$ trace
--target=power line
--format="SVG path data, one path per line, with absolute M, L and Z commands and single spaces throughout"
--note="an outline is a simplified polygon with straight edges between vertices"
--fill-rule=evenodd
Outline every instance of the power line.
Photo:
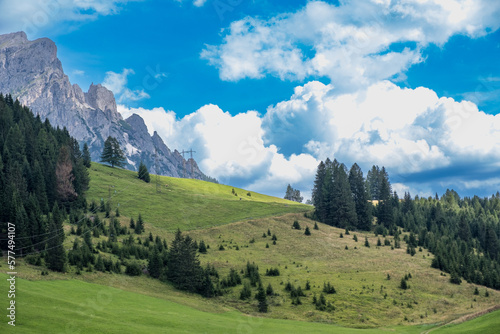
M 181 153 L 183 156 L 183 162 L 184 178 L 186 177 L 186 173 L 185 164 L 186 160 L 184 158 L 184 154 L 185 154 L 189 153 L 190 155 L 191 174 L 191 178 L 194 178 L 193 173 L 193 153 L 196 153 L 196 151 L 194 151 L 191 149 L 188 151 L 183 150 Z

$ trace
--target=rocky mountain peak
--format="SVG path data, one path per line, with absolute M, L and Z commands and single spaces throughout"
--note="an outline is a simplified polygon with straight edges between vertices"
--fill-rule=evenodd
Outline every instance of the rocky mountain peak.
M 92 158 L 99 162 L 105 139 L 109 136 L 116 137 L 127 156 L 127 168 L 136 170 L 142 160 L 150 170 L 165 175 L 179 177 L 185 175 L 186 160 L 176 151 L 172 153 L 157 133 L 151 137 L 142 117 L 134 114 L 124 121 L 118 110 L 113 93 L 101 84 L 91 85 L 85 94 L 78 85 L 72 85 L 63 70 L 62 65 L 57 56 L 57 48 L 54 42 L 46 38 L 29 41 L 24 31 L 0 36 L 0 93 L 9 94 L 44 119 L 48 118 L 52 125 L 66 127 L 70 134 L 82 143 L 88 142 Z M 194 162 L 191 177 L 199 179 L 215 181 L 201 172 Z
M 110 114 L 110 116 L 114 118 L 121 119 L 121 115 L 118 113 L 115 99 L 113 93 L 105 87 L 100 84 L 95 85 L 92 83 L 89 88 L 88 92 L 84 94 L 85 98 L 85 102 L 91 107 L 95 109 L 98 109 Z
M 0 35 L 0 48 L 2 48 L 10 45 L 11 44 L 21 44 L 30 42 L 28 41 L 26 33 L 22 31 L 18 32 L 16 32 L 3 35 Z

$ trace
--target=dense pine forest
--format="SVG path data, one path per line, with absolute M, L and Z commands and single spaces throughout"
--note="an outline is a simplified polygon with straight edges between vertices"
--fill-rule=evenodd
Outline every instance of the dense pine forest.
M 6 250 L 8 246 L 7 227 L 8 222 L 15 224 L 15 251 L 19 257 L 36 252 L 43 251 L 46 258 L 48 269 L 63 271 L 66 261 L 65 251 L 62 245 L 64 239 L 63 222 L 66 212 L 85 209 L 86 204 L 85 195 L 89 182 L 88 172 L 84 164 L 84 157 L 76 140 L 70 136 L 66 129 L 54 129 L 48 121 L 42 122 L 39 117 L 35 117 L 29 109 L 22 106 L 9 95 L 5 96 L 0 95 L 0 206 L 1 249 Z
M 454 190 L 447 190 L 445 195 L 426 198 L 413 197 L 407 192 L 401 200 L 396 192 L 392 192 L 389 177 L 384 167 L 373 166 L 365 179 L 361 170 L 355 163 L 349 171 L 344 164 L 328 159 L 318 165 L 313 192 L 313 203 L 315 207 L 314 218 L 326 224 L 347 229 L 372 230 L 379 236 L 394 235 L 395 243 L 393 247 L 399 248 L 401 237 L 407 244 L 407 253 L 413 257 L 423 246 L 435 255 L 432 266 L 450 274 L 450 282 L 457 284 L 464 280 L 500 290 L 500 225 L 499 221 L 500 211 L 500 192 L 488 198 L 461 198 Z

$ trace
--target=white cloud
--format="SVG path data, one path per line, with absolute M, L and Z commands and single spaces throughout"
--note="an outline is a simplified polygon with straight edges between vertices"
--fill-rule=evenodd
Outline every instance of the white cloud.
M 233 116 L 214 105 L 206 105 L 181 119 L 177 119 L 174 112 L 158 108 L 150 110 L 139 108 L 128 108 L 122 105 L 118 105 L 118 111 L 126 118 L 134 113 L 140 115 L 144 119 L 150 133 L 157 131 L 171 149 L 185 149 L 192 148 L 197 152 L 195 157 L 203 171 L 225 183 L 244 186 L 254 191 L 258 191 L 281 196 L 288 183 L 292 183 L 296 189 L 300 184 L 306 192 L 310 187 L 310 181 L 314 174 L 319 161 L 307 154 L 293 155 L 286 159 L 274 145 L 265 145 L 263 140 L 262 119 L 258 113 L 253 111 L 238 114 Z
M 422 61 L 421 50 L 431 43 L 442 45 L 454 34 L 465 34 L 471 37 L 481 36 L 499 27 L 500 2 L 460 0 L 414 0 L 384 1 L 374 0 L 365 2 L 346 1 L 337 6 L 319 1 L 309 1 L 305 7 L 294 13 L 284 13 L 268 19 L 249 17 L 233 22 L 224 33 L 221 45 L 207 45 L 200 55 L 219 69 L 220 79 L 234 81 L 244 78 L 260 78 L 269 74 L 285 79 L 303 79 L 308 76 L 328 76 L 337 88 L 351 90 L 393 77 L 398 77 L 411 66 Z
M 83 22 L 93 20 L 101 16 L 117 14 L 123 6 L 130 2 L 144 1 L 142 0 L 53 0 L 49 1 L 29 0 L 23 0 L 22 2 L 8 1 L 4 1 L 0 2 L 0 33 L 8 33 L 16 31 L 25 31 L 30 38 L 41 37 L 48 29 L 60 29 L 61 31 L 68 28 L 67 26 L 62 27 L 64 22 Z
M 73 75 L 77 76 L 81 76 L 85 75 L 85 71 L 76 69 L 72 71 Z
M 288 100 L 269 108 L 263 119 L 263 127 L 266 132 L 266 142 L 271 142 L 279 147 L 285 147 L 290 138 L 295 138 L 293 149 L 296 153 L 299 144 L 305 153 L 310 153 L 320 159 L 335 156 L 341 161 L 357 162 L 366 168 L 370 164 L 386 165 L 394 172 L 403 174 L 423 171 L 468 161 L 472 158 L 491 162 L 500 159 L 500 115 L 494 116 L 478 111 L 477 106 L 469 101 L 457 102 L 450 98 L 440 98 L 431 90 L 425 88 L 403 89 L 387 81 L 382 81 L 356 93 L 336 95 L 332 86 L 316 82 L 311 82 L 295 89 L 295 94 Z
M 195 149 L 195 157 L 203 171 L 226 183 L 265 193 L 281 196 L 288 183 L 302 191 L 305 197 L 309 197 L 318 163 L 328 157 L 337 159 L 349 166 L 356 161 L 365 172 L 374 164 L 386 167 L 394 180 L 394 188 L 400 195 L 406 191 L 424 196 L 433 195 L 436 187 L 477 189 L 488 183 L 492 171 L 498 170 L 500 158 L 500 116 L 487 115 L 477 109 L 476 105 L 468 101 L 458 102 L 450 98 L 439 98 L 434 91 L 421 87 L 414 89 L 401 88 L 388 81 L 378 82 L 359 92 L 336 94 L 333 86 L 313 81 L 297 87 L 290 99 L 269 107 L 265 116 L 253 111 L 232 115 L 215 105 L 207 105 L 178 120 L 173 111 L 165 111 L 162 107 L 149 110 L 140 108 L 132 109 L 119 105 L 118 109 L 125 118 L 135 112 L 143 117 L 150 132 L 157 131 L 171 149 Z M 482 167 L 474 177 L 463 177 L 464 169 L 453 175 L 455 166 L 470 166 L 472 162 Z M 430 173 L 434 178 L 431 184 L 423 173 Z M 431 170 L 440 170 L 442 178 Z M 494 178 L 489 184 L 499 184 Z
M 196 0 L 193 2 L 194 6 L 198 7 L 202 7 L 206 2 L 208 0 Z
M 113 92 L 118 102 L 120 103 L 128 101 L 136 101 L 144 99 L 150 98 L 150 95 L 140 88 L 138 89 L 132 90 L 126 87 L 128 81 L 127 77 L 136 73 L 132 69 L 128 69 L 124 68 L 122 73 L 118 73 L 110 71 L 106 72 L 106 76 L 102 85 L 104 86 Z

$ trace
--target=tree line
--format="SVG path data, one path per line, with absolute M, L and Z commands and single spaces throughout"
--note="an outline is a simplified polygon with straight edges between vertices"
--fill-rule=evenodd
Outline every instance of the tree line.
M 412 197 L 409 192 L 405 193 L 402 199 L 392 190 L 388 174 L 384 167 L 372 166 L 365 179 L 361 169 L 355 162 L 348 172 L 345 165 L 335 160 L 326 159 L 318 165 L 312 196 L 315 209 L 313 218 L 329 225 L 348 229 L 371 230 L 378 234 L 394 236 L 396 249 L 401 247 L 401 236 L 407 244 L 407 253 L 412 256 L 416 254 L 416 248 L 424 247 L 434 254 L 432 266 L 450 274 L 452 283 L 460 283 L 461 279 L 496 289 L 500 288 L 500 192 L 488 198 L 470 197 L 461 198 L 454 190 L 447 190 L 445 195 L 426 198 Z

